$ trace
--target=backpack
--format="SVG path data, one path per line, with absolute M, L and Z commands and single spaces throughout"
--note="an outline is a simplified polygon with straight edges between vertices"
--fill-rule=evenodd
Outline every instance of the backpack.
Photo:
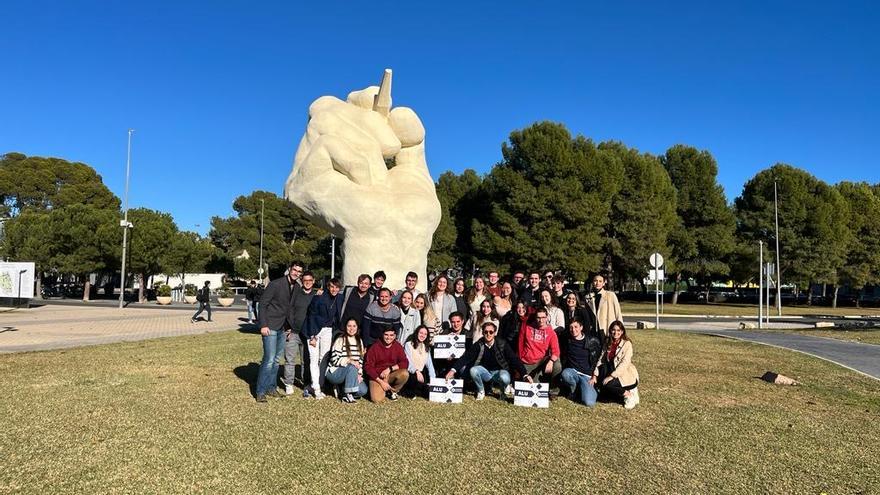
M 196 301 L 204 303 L 209 301 L 209 289 L 205 287 L 204 287 L 198 291 Z

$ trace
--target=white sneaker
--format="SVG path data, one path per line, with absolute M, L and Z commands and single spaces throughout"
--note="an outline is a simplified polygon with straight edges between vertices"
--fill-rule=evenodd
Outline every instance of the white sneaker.
M 285 394 L 288 395 L 292 395 L 294 392 L 294 388 L 292 384 L 286 384 L 285 382 Z
M 318 390 L 314 390 L 313 394 L 315 399 L 318 400 L 324 399 L 326 396 L 322 391 Z
M 474 400 L 480 401 L 484 399 L 485 397 L 485 392 L 483 391 L 478 391 L 476 395 L 476 399 Z
M 631 397 L 632 395 L 634 401 L 634 405 L 638 405 L 640 402 L 640 397 L 638 392 L 638 388 L 636 386 L 631 392 Z
M 513 396 L 514 392 L 514 388 L 512 385 L 508 384 L 505 389 L 504 391 L 504 395 L 510 397 L 508 396 Z
M 636 404 L 636 402 L 634 398 L 634 394 L 631 393 L 629 396 L 624 398 L 624 408 L 628 410 L 630 410 L 634 408 Z

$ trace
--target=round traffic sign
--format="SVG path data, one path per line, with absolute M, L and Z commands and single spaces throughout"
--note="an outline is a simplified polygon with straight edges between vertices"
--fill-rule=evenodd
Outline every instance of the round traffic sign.
M 663 256 L 659 253 L 654 253 L 650 256 L 649 260 L 651 264 L 655 269 L 660 267 L 663 266 L 663 262 L 664 262 Z

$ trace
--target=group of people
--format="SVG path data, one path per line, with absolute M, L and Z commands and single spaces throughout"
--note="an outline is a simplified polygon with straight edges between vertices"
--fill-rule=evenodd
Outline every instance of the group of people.
M 499 399 L 506 400 L 513 392 L 513 380 L 549 382 L 552 398 L 564 387 L 572 400 L 593 407 L 601 393 L 622 401 L 628 410 L 639 404 L 638 373 L 632 361 L 633 347 L 622 322 L 620 306 L 615 293 L 605 289 L 605 279 L 600 273 L 593 277 L 592 286 L 584 296 L 568 289 L 564 278 L 552 272 L 516 272 L 504 279 L 495 271 L 474 278 L 470 288 L 462 278 L 451 280 L 444 274 L 435 276 L 427 293 L 418 289 L 419 274 L 407 273 L 404 287 L 396 291 L 384 286 L 385 272 L 359 275 L 355 286 L 343 286 L 338 279 L 330 279 L 322 290 L 315 287 L 315 276 L 298 262 L 292 263 L 285 276 L 270 282 L 260 296 L 258 318 L 264 349 L 255 392 L 258 403 L 292 394 L 296 385 L 302 387 L 304 397 L 324 398 L 328 389 L 347 404 L 366 397 L 377 403 L 403 396 L 427 396 L 431 378 L 469 378 L 478 401 L 497 388 Z M 436 337 L 443 335 L 462 336 L 466 344 L 462 356 L 436 359 L 432 352 Z M 283 355 L 283 395 L 278 389 L 278 370 Z

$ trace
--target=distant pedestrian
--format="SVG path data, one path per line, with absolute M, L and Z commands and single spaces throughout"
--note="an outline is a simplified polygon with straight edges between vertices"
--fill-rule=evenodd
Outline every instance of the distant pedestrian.
M 191 317 L 191 322 L 195 323 L 203 310 L 207 310 L 207 321 L 211 322 L 210 289 L 210 281 L 205 281 L 203 287 L 197 293 L 197 302 L 199 303 L 199 307 L 195 314 Z
M 245 296 L 247 309 L 248 313 L 247 319 L 249 324 L 253 323 L 256 316 L 256 312 L 254 302 L 256 291 L 256 282 L 253 280 L 251 280 L 245 292 Z
M 259 305 L 266 286 L 261 280 L 257 285 L 255 289 L 253 305 L 253 309 L 255 322 L 258 322 L 261 306 Z

